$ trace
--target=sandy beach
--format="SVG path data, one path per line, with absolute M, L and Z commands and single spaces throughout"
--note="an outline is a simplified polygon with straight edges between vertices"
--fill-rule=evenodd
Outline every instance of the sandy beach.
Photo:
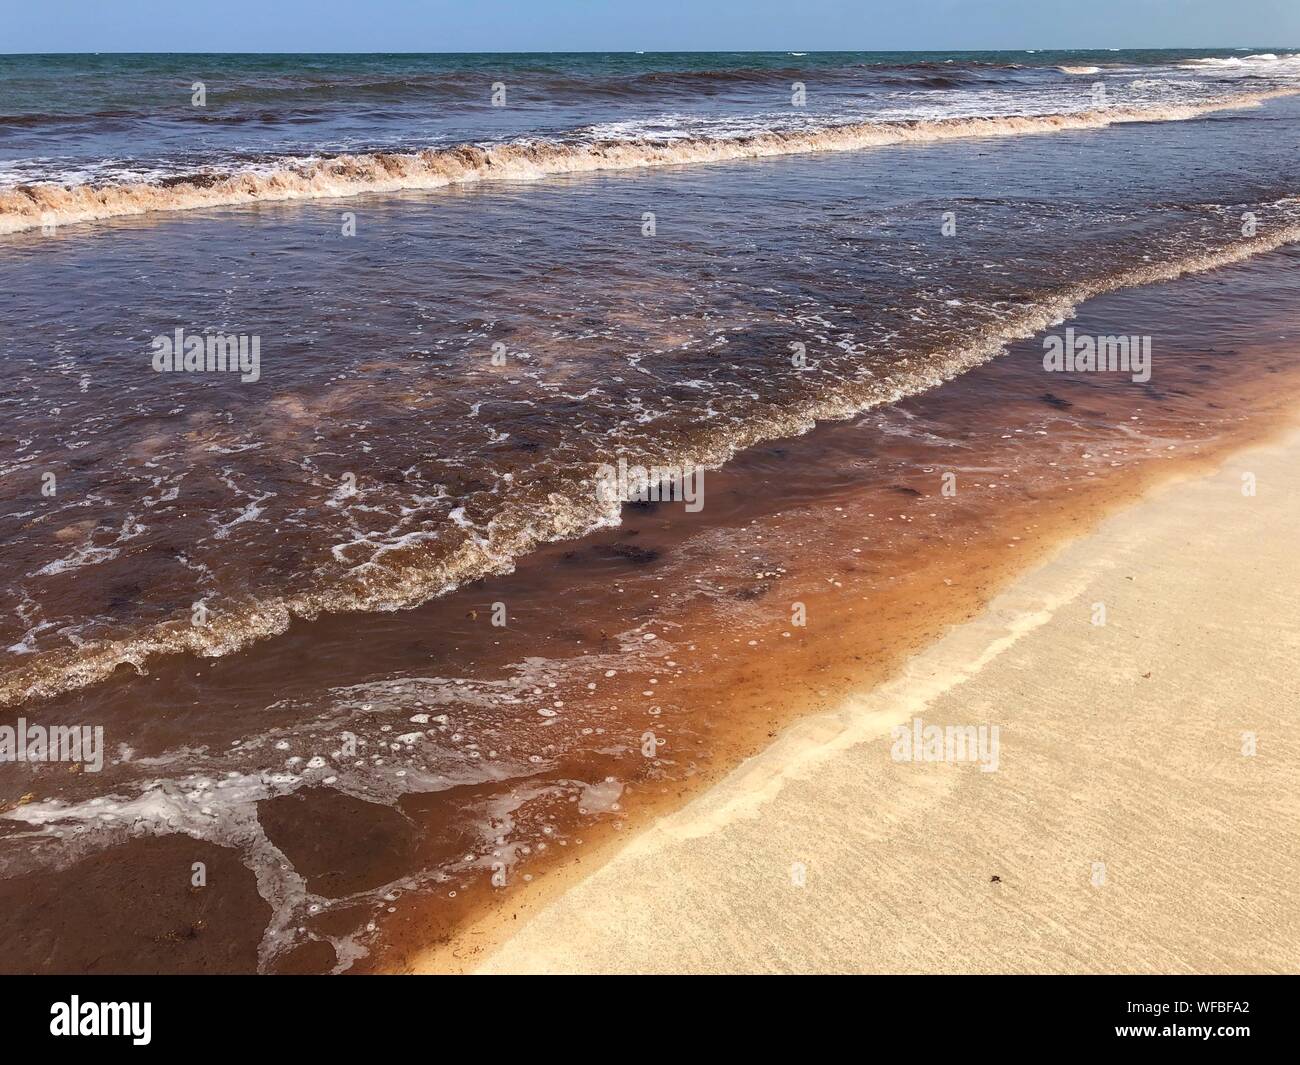
M 0 49 L 0 969 L 21 1061 L 59 1041 L 182 1051 L 196 1033 L 234 1059 L 292 1015 L 294 1047 L 346 1053 L 374 1035 L 346 1018 L 427 1012 L 427 981 L 295 979 L 252 997 L 247 980 L 284 976 L 862 976 L 881 1018 L 922 1018 L 925 1039 L 963 1054 L 989 1032 L 1000 1051 L 1296 1042 L 1292 979 L 1300 977 L 1300 773 L 1300 2 L 803 4 L 423 3 L 229 5 L 170 10 L 72 0 L 14 10 Z M 497 1004 L 456 1013 L 463 1028 L 499 1029 Z
M 1299 434 L 1234 454 L 1213 474 L 1165 484 L 1007 586 L 982 615 L 952 629 L 887 683 L 793 726 L 710 790 L 630 841 L 611 860 L 532 913 L 505 914 L 494 927 L 512 929 L 495 951 L 476 946 L 471 932 L 456 950 L 466 970 L 483 973 L 1102 972 L 1234 973 L 1295 971 L 1300 962 L 1294 883 L 1300 867 L 1300 786 L 1293 769 L 1300 747 L 1293 656 L 1300 639 L 1300 609 L 1293 596 Z M 972 761 L 899 761 L 893 730 L 919 719 L 927 725 L 998 728 L 996 771 Z
M 1233 457 L 1300 426 L 1300 368 L 1293 357 L 1300 297 L 1300 51 L 1224 42 L 1218 47 L 859 51 L 817 50 L 34 52 L 0 59 L 0 288 L 5 294 L 0 604 L 0 970 L 17 974 L 372 973 L 495 971 L 1084 971 L 1288 968 L 1295 960 L 1282 885 L 1295 867 L 1277 679 L 1288 649 L 1286 456 L 1258 459 L 1258 495 L 1243 495 Z

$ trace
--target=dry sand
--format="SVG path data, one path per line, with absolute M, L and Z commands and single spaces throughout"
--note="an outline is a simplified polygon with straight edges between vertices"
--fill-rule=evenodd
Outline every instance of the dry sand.
M 603 866 L 545 905 L 479 964 L 479 972 L 1300 972 L 1300 708 L 1295 671 L 1300 645 L 1300 570 L 1295 559 L 1300 524 L 1300 433 L 1280 443 L 1239 453 L 1212 476 L 1166 485 L 1015 582 L 977 619 L 953 629 L 890 682 L 828 713 L 803 720 L 705 794 L 641 834 Z M 926 724 L 999 726 L 999 769 L 983 773 L 975 763 L 895 762 L 890 729 L 920 716 Z M 1243 473 L 1255 474 L 1257 495 L 1243 496 Z M 1105 603 L 1106 625 L 1092 624 L 1096 603 Z M 795 862 L 807 868 L 804 887 L 795 883 Z M 1252 733 L 1257 753 L 1242 753 Z

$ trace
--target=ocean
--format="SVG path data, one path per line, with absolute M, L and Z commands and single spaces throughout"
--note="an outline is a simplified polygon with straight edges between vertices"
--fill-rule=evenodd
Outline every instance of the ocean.
M 20 926 L 25 900 L 53 897 L 59 876 L 93 884 L 108 914 L 143 890 L 168 924 L 139 956 L 159 968 L 341 971 L 378 965 L 582 847 L 732 765 L 783 713 L 772 680 L 816 694 L 815 654 L 779 659 L 808 635 L 796 609 L 852 588 L 880 614 L 879 667 L 941 623 L 916 605 L 952 598 L 938 556 L 969 574 L 981 551 L 1038 512 L 1046 535 L 1097 482 L 1206 452 L 1270 410 L 1292 377 L 1277 352 L 1295 325 L 1300 55 L 1260 50 L 943 53 L 0 56 L 0 526 L 0 700 L 9 716 L 105 730 L 106 764 L 96 773 L 0 762 L 0 894 L 15 917 L 0 928 L 4 968 L 73 967 L 136 941 L 111 919 L 68 914 L 82 938 L 51 943 Z M 1087 335 L 1146 339 L 1151 375 L 1050 373 L 1039 337 L 1066 322 Z M 702 509 L 599 491 L 602 468 L 703 471 Z M 216 905 L 190 892 L 194 862 L 242 886 Z M 981 493 L 944 495 L 942 473 Z

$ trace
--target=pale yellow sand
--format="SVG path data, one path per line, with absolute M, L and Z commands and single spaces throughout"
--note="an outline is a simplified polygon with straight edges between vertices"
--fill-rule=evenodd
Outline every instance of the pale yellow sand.
M 826 715 L 804 720 L 693 803 L 636 838 L 606 865 L 543 908 L 480 965 L 483 972 L 1163 972 L 1300 971 L 1300 500 L 1300 435 L 1280 444 L 1235 455 L 1216 475 L 1166 487 L 1075 543 L 1001 595 L 984 616 L 949 633 L 890 684 Z M 985 774 L 976 765 L 892 761 L 890 728 L 917 715 L 928 724 L 999 725 L 999 769 Z M 1258 495 L 1242 496 L 1244 472 L 1256 474 Z M 1090 624 L 1097 602 L 1106 604 L 1107 625 Z M 1257 754 L 1243 755 L 1243 732 L 1256 735 Z M 795 862 L 806 865 L 806 887 L 791 882 Z

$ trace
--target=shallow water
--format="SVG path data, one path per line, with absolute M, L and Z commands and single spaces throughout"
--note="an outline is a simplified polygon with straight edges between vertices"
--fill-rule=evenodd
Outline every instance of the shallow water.
M 418 109 L 465 73 L 448 59 L 241 60 L 208 116 L 154 114 L 188 60 L 117 59 L 69 95 L 66 59 L 3 60 L 2 172 L 70 183 L 91 199 L 197 167 L 281 167 L 290 156 L 528 138 L 637 138 L 638 150 L 678 141 L 666 114 L 700 144 L 766 133 L 856 138 L 875 147 L 745 158 L 323 200 L 198 207 L 13 233 L 0 240 L 3 559 L 0 563 L 0 692 L 11 714 L 103 724 L 112 754 L 102 775 L 0 764 L 0 802 L 31 796 L 4 815 L 0 874 L 18 879 L 126 847 L 161 896 L 176 874 L 145 850 L 180 834 L 255 876 L 257 904 L 226 915 L 241 967 L 280 968 L 306 944 L 327 944 L 301 966 L 340 969 L 365 956 L 396 895 L 466 893 L 537 858 L 573 816 L 618 820 L 625 787 L 688 781 L 720 743 L 716 712 L 653 694 L 703 670 L 701 619 L 750 614 L 789 573 L 817 571 L 826 541 L 797 535 L 807 509 L 856 506 L 873 572 L 886 581 L 933 536 L 970 546 L 962 532 L 1003 512 L 990 501 L 903 537 L 869 498 L 925 498 L 938 454 L 961 453 L 960 478 L 990 465 L 1025 493 L 1069 486 L 1069 445 L 1121 428 L 1131 448 L 1100 473 L 1227 433 L 1222 400 L 1268 381 L 1294 306 L 1298 100 L 1199 113 L 1208 102 L 1285 88 L 1294 60 L 1172 54 L 1038 55 L 1021 57 L 708 57 L 466 60 L 479 78 L 497 61 L 531 102 L 515 111 L 476 103 L 421 127 Z M 1054 327 L 1084 300 L 1194 271 L 1198 297 L 1177 306 L 1118 292 L 1097 332 L 1156 336 L 1152 382 L 1044 375 L 1039 343 L 996 361 L 1007 343 Z M 1177 121 L 1045 122 L 1042 134 L 879 143 L 880 122 L 1091 114 L 1098 77 L 1129 111 Z M 738 464 L 707 474 L 704 510 L 626 507 L 594 491 L 601 463 L 718 467 L 739 453 Z M 258 337 L 256 381 L 234 372 L 154 372 L 152 341 L 178 330 Z M 772 122 L 765 99 L 801 72 L 815 106 Z M 765 448 L 838 418 L 855 436 L 818 429 L 795 465 Z M 786 516 L 778 550 L 750 550 L 747 527 Z M 641 757 L 647 720 L 672 740 L 674 756 Z M 911 409 L 951 380 L 935 421 Z M 370 841 L 335 854 L 330 838 Z

